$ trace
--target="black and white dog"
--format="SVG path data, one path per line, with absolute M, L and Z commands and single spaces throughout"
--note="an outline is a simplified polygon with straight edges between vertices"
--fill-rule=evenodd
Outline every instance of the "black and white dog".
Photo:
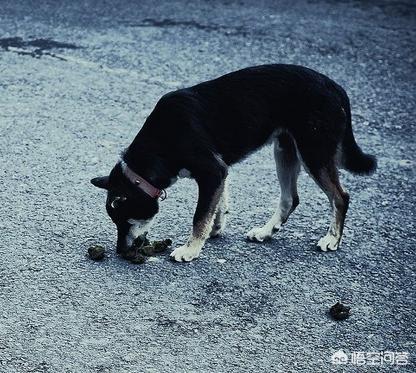
M 223 231 L 227 212 L 227 178 L 228 168 L 264 145 L 273 141 L 276 167 L 281 190 L 280 202 L 271 219 L 262 227 L 254 228 L 247 233 L 247 238 L 254 241 L 262 241 L 272 236 L 286 221 L 298 204 L 297 180 L 301 164 L 328 197 L 334 215 L 327 234 L 316 243 L 324 251 L 337 249 L 341 239 L 345 216 L 348 208 L 349 196 L 340 185 L 337 168 L 342 167 L 356 174 L 370 174 L 376 169 L 376 158 L 363 153 L 355 141 L 352 130 L 350 104 L 346 92 L 336 83 L 322 74 L 301 66 L 273 64 L 247 68 L 194 86 L 169 93 L 161 98 L 132 143 L 124 153 L 109 175 L 91 180 L 92 184 L 108 191 L 106 206 L 107 212 L 118 228 L 117 251 L 122 254 L 137 236 L 145 231 L 158 210 L 158 199 L 177 178 L 186 174 L 196 180 L 199 190 L 198 202 L 194 216 L 192 233 L 186 244 L 175 249 L 170 255 L 177 261 L 189 261 L 198 257 L 207 238 L 218 235 Z

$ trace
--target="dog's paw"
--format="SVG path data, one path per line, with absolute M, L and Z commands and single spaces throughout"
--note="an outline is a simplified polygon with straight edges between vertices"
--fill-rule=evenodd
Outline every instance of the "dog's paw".
M 223 225 L 219 224 L 214 224 L 210 233 L 210 237 L 213 238 L 217 237 L 223 233 L 224 227 Z
M 326 251 L 329 250 L 333 251 L 337 250 L 340 242 L 340 237 L 335 236 L 329 233 L 323 237 L 318 241 L 317 245 L 322 251 Z
M 246 235 L 246 238 L 251 241 L 263 242 L 263 241 L 271 238 L 272 234 L 272 233 L 268 227 L 259 227 L 251 229 Z
M 170 255 L 171 258 L 176 261 L 179 262 L 185 261 L 188 262 L 198 257 L 201 251 L 201 248 L 191 245 L 184 245 L 175 249 Z

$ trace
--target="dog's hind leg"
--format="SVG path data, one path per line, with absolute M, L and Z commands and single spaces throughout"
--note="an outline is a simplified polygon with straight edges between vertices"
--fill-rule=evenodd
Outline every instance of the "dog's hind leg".
M 317 245 L 322 251 L 333 250 L 331 251 L 337 250 L 341 240 L 344 226 L 344 223 L 349 203 L 349 194 L 343 190 L 339 180 L 337 169 L 333 160 L 330 164 L 318 170 L 308 169 L 308 171 L 320 188 L 324 191 L 328 198 L 330 203 L 333 215 L 327 234 L 318 241 Z
M 284 133 L 279 135 L 274 144 L 274 153 L 276 164 L 276 168 L 281 190 L 280 200 L 277 209 L 271 218 L 263 227 L 253 228 L 246 234 L 249 240 L 262 242 L 264 240 L 271 237 L 273 233 L 279 230 L 282 225 L 286 222 L 289 216 L 295 209 L 299 203 L 297 188 L 297 180 L 300 170 L 300 163 L 296 151 L 296 147 L 292 138 L 289 134 Z
M 228 197 L 228 179 L 225 179 L 224 184 L 224 189 L 219 202 L 212 229 L 210 233 L 210 237 L 216 237 L 224 231 L 226 223 L 226 217 L 229 212 Z
M 345 133 L 347 120 L 345 111 L 333 97 L 324 97 L 320 103 L 319 110 L 312 111 L 298 118 L 297 126 L 293 126 L 294 130 L 293 134 L 301 160 L 306 170 L 328 197 L 333 213 L 333 218 L 327 233 L 317 244 L 322 251 L 333 250 L 337 249 L 341 240 L 346 213 L 348 209 L 349 200 L 349 196 L 342 188 L 339 181 L 338 172 L 336 165 L 339 151 L 343 137 Z

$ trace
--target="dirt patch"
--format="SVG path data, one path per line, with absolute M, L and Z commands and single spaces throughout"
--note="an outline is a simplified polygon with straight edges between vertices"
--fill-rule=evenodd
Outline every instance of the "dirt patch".
M 4 38 L 0 39 L 0 46 L 3 50 L 8 51 L 16 52 L 20 55 L 29 55 L 35 58 L 39 58 L 44 55 L 46 55 L 61 59 L 64 58 L 59 57 L 52 53 L 48 52 L 53 49 L 77 49 L 82 48 L 74 44 L 70 43 L 60 42 L 50 39 L 45 39 L 41 38 L 29 40 L 24 40 L 20 37 L 13 37 L 9 38 Z

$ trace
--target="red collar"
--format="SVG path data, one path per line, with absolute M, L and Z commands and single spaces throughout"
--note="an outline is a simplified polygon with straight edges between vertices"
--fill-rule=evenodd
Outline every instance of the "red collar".
M 161 201 L 162 200 L 166 199 L 166 191 L 163 189 L 159 189 L 155 187 L 150 183 L 130 169 L 125 161 L 121 161 L 122 170 L 127 179 L 140 189 L 151 197 L 156 199 L 161 197 Z

